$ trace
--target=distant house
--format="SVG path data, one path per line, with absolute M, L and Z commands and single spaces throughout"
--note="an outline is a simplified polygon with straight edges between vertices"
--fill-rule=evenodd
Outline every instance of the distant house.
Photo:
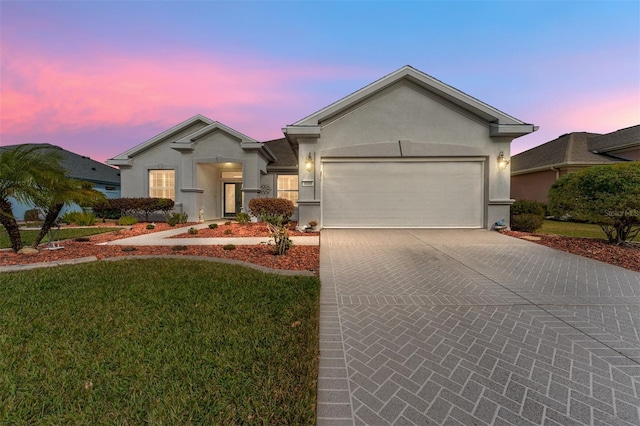
M 575 132 L 563 135 L 552 141 L 513 156 L 511 160 L 511 198 L 518 200 L 526 199 L 535 200 L 546 203 L 548 191 L 554 182 L 564 175 L 590 166 L 632 161 L 640 161 L 640 124 L 606 134 L 601 134 L 582 132 Z
M 120 171 L 117 169 L 91 159 L 91 158 L 71 152 L 50 144 L 26 144 L 32 146 L 40 146 L 44 149 L 49 149 L 59 151 L 62 157 L 62 165 L 67 171 L 68 177 L 93 183 L 95 189 L 105 194 L 106 198 L 119 198 L 121 189 L 120 180 Z M 33 207 L 13 202 L 13 209 L 14 215 L 18 221 L 23 219 L 25 211 Z M 78 206 L 70 206 L 64 210 L 79 210 Z M 14 148 L 18 145 L 2 146 L 0 149 L 7 149 Z
M 304 224 L 313 221 L 326 228 L 412 227 L 419 228 L 490 228 L 497 220 L 509 218 L 510 172 L 501 166 L 513 139 L 535 131 L 537 127 L 498 110 L 410 66 L 405 66 L 322 109 L 284 128 L 284 138 L 262 143 L 221 123 L 199 114 L 109 160 L 108 164 L 118 166 L 122 173 L 122 192 L 125 197 L 161 196 L 170 198 L 191 218 L 213 219 L 233 216 L 242 209 L 246 210 L 251 199 L 266 196 L 292 199 L 296 205 L 299 221 Z

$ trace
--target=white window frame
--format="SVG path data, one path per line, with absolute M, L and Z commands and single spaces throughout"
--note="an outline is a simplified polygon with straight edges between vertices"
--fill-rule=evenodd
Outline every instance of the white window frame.
M 288 199 L 292 201 L 295 207 L 298 207 L 299 185 L 298 178 L 300 177 L 296 174 L 278 174 L 276 177 L 276 196 L 279 198 L 284 198 Z M 281 188 L 280 181 L 280 177 L 284 177 L 291 178 L 291 182 L 295 182 L 295 189 L 285 188 Z M 295 193 L 295 197 L 289 197 L 288 195 Z M 286 194 L 287 196 L 282 196 Z
M 154 198 L 167 198 L 173 200 L 175 203 L 176 183 L 176 174 L 175 169 L 149 169 L 148 172 L 149 187 L 148 185 L 149 197 Z M 153 175 L 158 173 L 161 174 L 160 185 L 154 186 L 154 179 Z M 168 175 L 172 174 L 172 176 Z

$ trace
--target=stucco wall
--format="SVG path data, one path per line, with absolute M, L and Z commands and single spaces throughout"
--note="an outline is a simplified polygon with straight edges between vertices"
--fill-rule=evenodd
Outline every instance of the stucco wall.
M 321 163 L 323 157 L 447 157 L 453 159 L 457 157 L 486 157 L 484 174 L 486 193 L 485 217 L 487 228 L 493 223 L 494 218 L 508 217 L 508 201 L 510 197 L 510 170 L 498 170 L 496 158 L 502 150 L 508 158 L 511 138 L 491 138 L 488 123 L 453 104 L 425 91 L 412 83 L 402 82 L 387 89 L 373 98 L 354 106 L 350 109 L 321 123 L 321 136 L 317 139 L 300 139 L 299 164 L 303 164 L 308 152 L 315 156 L 315 169 L 309 173 L 300 171 L 300 199 L 311 203 L 299 210 L 301 221 L 319 218 L 319 203 L 321 199 Z M 314 181 L 313 186 L 303 186 L 303 180 Z M 489 201 L 502 201 L 499 205 Z

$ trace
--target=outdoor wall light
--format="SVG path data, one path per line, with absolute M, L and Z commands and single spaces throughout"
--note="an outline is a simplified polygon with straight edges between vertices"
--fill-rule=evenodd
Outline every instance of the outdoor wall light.
M 314 166 L 314 162 L 312 157 L 310 153 L 309 152 L 305 160 L 305 167 L 306 171 L 310 172 L 312 171 Z
M 504 153 L 501 151 L 498 156 L 497 158 L 498 166 L 500 170 L 505 170 L 507 166 L 510 162 L 510 160 L 508 160 L 504 157 Z

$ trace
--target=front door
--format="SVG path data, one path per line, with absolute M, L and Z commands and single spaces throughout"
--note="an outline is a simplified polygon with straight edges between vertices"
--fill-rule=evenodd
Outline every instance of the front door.
M 235 217 L 237 213 L 241 212 L 242 206 L 242 183 L 234 183 L 224 182 L 224 194 L 223 198 L 224 202 L 223 210 L 224 212 L 224 217 Z

